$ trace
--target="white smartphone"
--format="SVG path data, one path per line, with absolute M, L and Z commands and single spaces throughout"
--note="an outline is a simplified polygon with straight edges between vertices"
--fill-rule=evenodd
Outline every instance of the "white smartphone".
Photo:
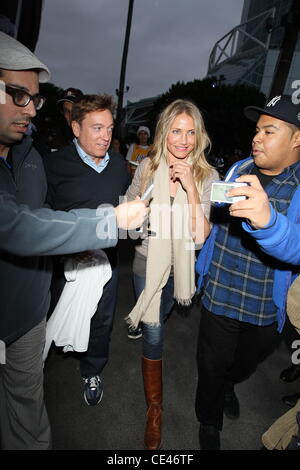
M 128 161 L 128 163 L 132 165 L 137 167 L 138 165 L 139 167 L 139 163 L 135 161 Z
M 212 183 L 210 200 L 213 202 L 227 203 L 230 204 L 237 202 L 241 200 L 245 200 L 247 198 L 244 196 L 238 196 L 230 197 L 225 194 L 232 189 L 237 188 L 235 187 L 247 186 L 247 183 L 240 182 L 238 182 L 217 181 Z

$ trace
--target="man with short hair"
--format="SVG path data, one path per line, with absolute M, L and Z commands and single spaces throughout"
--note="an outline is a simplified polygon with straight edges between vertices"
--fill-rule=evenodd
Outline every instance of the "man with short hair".
M 294 215 L 288 217 L 277 212 L 260 183 L 255 175 L 246 175 L 241 177 L 241 182 L 247 182 L 248 186 L 232 191 L 234 196 L 239 195 L 246 196 L 247 199 L 233 204 L 230 208 L 230 215 L 236 217 L 242 217 L 247 220 L 242 223 L 243 228 L 252 236 L 263 250 L 270 255 L 282 261 L 297 265 L 300 265 L 300 227 L 299 220 L 300 198 L 300 188 L 298 189 L 299 195 L 298 199 L 294 201 Z M 285 382 L 291 382 L 300 377 L 300 363 L 292 363 L 289 367 L 283 370 L 280 375 L 281 380 Z M 300 392 L 283 396 L 282 401 L 286 404 L 291 407 L 295 406 L 300 397 Z M 300 132 L 300 116 L 295 116 L 296 119 L 295 124 L 291 124 L 291 129 Z M 254 111 L 262 112 L 265 110 L 259 109 Z M 254 114 L 253 117 L 256 120 L 258 116 Z
M 75 137 L 73 142 L 56 152 L 50 154 L 45 160 L 48 184 L 48 201 L 51 207 L 56 210 L 70 210 L 84 207 L 95 208 L 102 204 L 108 204 L 117 205 L 120 197 L 124 194 L 129 183 L 129 176 L 126 169 L 124 158 L 109 149 L 111 141 L 114 124 L 113 116 L 114 104 L 110 95 L 85 95 L 73 107 L 71 124 Z M 104 250 L 112 267 L 112 277 L 104 287 L 102 296 L 91 322 L 89 345 L 87 351 L 80 356 L 80 362 L 81 374 L 84 381 L 84 399 L 88 405 L 96 405 L 101 401 L 103 394 L 103 388 L 100 376 L 108 360 L 110 339 L 116 303 L 118 280 L 118 258 L 117 247 Z M 62 263 L 58 263 L 57 284 L 61 285 L 61 291 L 65 283 Z
M 201 251 L 197 263 L 197 270 L 200 276 L 199 288 L 205 283 L 202 304 L 201 320 L 198 349 L 198 386 L 196 398 L 196 413 L 200 423 L 199 436 L 201 449 L 219 449 L 223 417 L 223 411 L 228 418 L 235 419 L 239 417 L 239 403 L 234 391 L 234 385 L 248 377 L 255 369 L 260 360 L 271 352 L 283 327 L 285 315 L 286 290 L 289 284 L 291 267 L 286 264 L 280 264 L 264 253 L 250 236 L 243 230 L 242 221 L 230 217 L 246 200 L 231 206 L 229 211 L 226 205 L 216 207 L 213 219 L 216 223 L 208 240 Z M 256 175 L 272 204 L 278 212 L 289 217 L 291 210 L 291 202 L 300 182 L 300 106 L 293 103 L 290 96 L 277 96 L 270 101 L 264 109 L 249 107 L 245 109 L 246 117 L 257 121 L 256 132 L 252 142 L 252 153 L 253 157 L 239 162 L 229 170 L 225 181 L 250 181 Z M 229 194 L 246 194 L 249 188 L 233 189 Z M 248 216 L 246 211 L 236 211 L 240 216 Z M 259 213 L 257 211 L 250 219 L 254 222 Z
M 51 278 L 51 268 L 48 255 L 65 254 L 113 246 L 117 241 L 117 225 L 123 228 L 140 226 L 146 215 L 144 203 L 135 200 L 135 208 L 125 204 L 118 207 L 94 210 L 79 210 L 68 213 L 52 211 L 43 207 L 47 190 L 46 178 L 41 158 L 32 145 L 32 139 L 25 134 L 31 121 L 44 102 L 39 93 L 39 81 L 44 82 L 50 78 L 49 70 L 39 59 L 20 43 L 6 34 L 0 32 L 0 176 L 0 292 L 1 303 L 0 326 L 0 340 L 6 345 L 4 357 L 2 350 L 0 369 L 0 448 L 5 449 L 51 449 L 51 433 L 43 396 L 43 365 L 42 356 L 45 340 L 45 322 L 49 304 L 49 290 Z M 132 209 L 140 212 L 135 221 L 127 214 Z

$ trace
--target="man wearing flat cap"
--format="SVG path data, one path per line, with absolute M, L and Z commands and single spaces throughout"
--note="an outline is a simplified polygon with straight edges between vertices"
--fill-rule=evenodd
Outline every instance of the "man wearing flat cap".
M 200 423 L 199 442 L 202 449 L 220 449 L 220 432 L 223 422 L 223 413 L 230 419 L 237 419 L 239 415 L 239 404 L 233 385 L 249 377 L 262 359 L 272 351 L 284 326 L 287 290 L 291 281 L 292 265 L 281 263 L 268 256 L 244 229 L 244 217 L 256 228 L 275 223 L 276 213 L 295 222 L 300 202 L 295 204 L 300 180 L 300 105 L 293 102 L 291 97 L 281 95 L 272 98 L 263 109 L 252 106 L 245 108 L 245 116 L 257 122 L 255 134 L 252 141 L 252 156 L 235 164 L 227 173 L 225 180 L 249 183 L 248 187 L 236 188 L 228 192 L 228 196 L 244 195 L 248 198 L 231 205 L 220 205 L 214 209 L 212 216 L 215 223 L 210 236 L 199 255 L 196 268 L 199 275 L 199 289 L 203 287 L 201 319 L 198 349 L 198 385 L 196 397 L 196 414 Z M 267 196 L 260 205 L 254 202 L 257 191 L 263 192 Z M 264 206 L 267 206 L 267 217 L 262 216 Z
M 51 433 L 43 395 L 43 364 L 42 357 L 45 340 L 45 325 L 49 302 L 49 291 L 51 276 L 50 255 L 65 254 L 114 246 L 117 242 L 117 227 L 140 226 L 146 216 L 144 202 L 135 201 L 141 214 L 134 221 L 128 212 L 128 204 L 96 210 L 74 210 L 69 213 L 52 211 L 43 207 L 47 191 L 46 177 L 41 157 L 33 147 L 31 138 L 25 134 L 31 121 L 45 101 L 39 93 L 39 81 L 44 82 L 50 78 L 49 70 L 34 54 L 13 38 L 0 31 L 0 240 L 0 295 L 1 301 L 0 326 L 0 449 L 23 450 L 51 449 Z

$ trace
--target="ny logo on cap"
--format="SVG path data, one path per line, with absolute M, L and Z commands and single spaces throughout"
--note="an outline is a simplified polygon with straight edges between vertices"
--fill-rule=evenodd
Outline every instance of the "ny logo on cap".
M 275 106 L 277 102 L 281 99 L 281 95 L 277 96 L 276 96 L 270 100 L 270 102 L 266 105 L 267 107 L 274 106 Z

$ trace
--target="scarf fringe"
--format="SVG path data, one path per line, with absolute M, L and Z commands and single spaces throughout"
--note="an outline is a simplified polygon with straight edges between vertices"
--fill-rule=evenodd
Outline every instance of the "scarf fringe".
M 131 319 L 129 315 L 128 314 L 125 318 L 124 316 L 124 319 L 126 323 L 129 327 L 134 327 L 134 323 Z
M 124 318 L 124 319 L 126 323 L 129 327 L 130 328 L 136 328 L 138 325 L 135 324 L 132 320 L 129 315 Z M 159 327 L 161 326 L 160 322 L 145 322 L 143 319 L 143 323 L 145 323 L 149 326 L 154 327 Z
M 178 304 L 185 306 L 190 306 L 192 303 L 192 298 L 188 299 L 181 299 L 176 297 L 176 300 Z

